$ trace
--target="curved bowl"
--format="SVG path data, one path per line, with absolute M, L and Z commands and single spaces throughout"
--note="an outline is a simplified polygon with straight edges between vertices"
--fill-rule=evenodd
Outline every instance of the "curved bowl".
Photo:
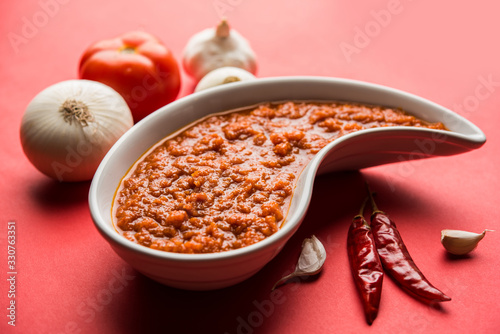
M 156 281 L 173 287 L 195 290 L 208 290 L 226 287 L 242 281 L 256 273 L 280 251 L 302 222 L 310 202 L 314 179 L 317 174 L 341 170 L 358 169 L 371 166 L 414 159 L 456 154 L 479 148 L 486 140 L 484 134 L 473 124 L 449 110 L 422 98 L 391 88 L 352 80 L 314 77 L 284 77 L 262 79 L 216 87 L 182 98 L 160 109 L 137 124 L 118 140 L 105 157 L 96 172 L 91 185 L 89 196 L 90 212 L 95 225 L 117 254 L 137 270 Z M 283 227 L 271 237 L 248 247 L 221 253 L 207 254 L 181 254 L 158 251 L 130 242 L 115 231 L 112 221 L 111 207 L 115 191 L 122 177 L 138 158 L 153 145 L 169 134 L 208 114 L 247 106 L 263 102 L 285 100 L 340 100 L 402 108 L 418 117 L 432 122 L 441 121 L 449 128 L 451 132 L 405 127 L 371 129 L 349 134 L 331 143 L 318 153 L 302 172 L 298 180 L 289 212 Z

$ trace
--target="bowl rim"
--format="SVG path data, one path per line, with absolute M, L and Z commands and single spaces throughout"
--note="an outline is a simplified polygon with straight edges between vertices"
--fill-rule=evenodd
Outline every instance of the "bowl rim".
M 90 186 L 88 198 L 91 217 L 98 230 L 108 241 L 114 243 L 113 247 L 118 246 L 125 248 L 137 254 L 176 262 L 200 262 L 224 260 L 242 257 L 273 247 L 283 239 L 291 236 L 302 221 L 303 215 L 294 215 L 292 220 L 286 219 L 286 223 L 274 234 L 254 244 L 244 247 L 223 252 L 195 254 L 177 253 L 152 249 L 135 243 L 125 238 L 116 231 L 112 222 L 111 226 L 100 214 L 98 199 L 99 199 L 98 189 L 103 180 L 103 172 L 110 159 L 122 144 L 145 124 L 153 122 L 171 109 L 181 108 L 194 100 L 226 91 L 237 90 L 247 86 L 270 85 L 293 82 L 307 84 L 308 82 L 338 84 L 359 88 L 372 90 L 401 96 L 403 98 L 425 103 L 455 115 L 452 111 L 436 103 L 414 94 L 387 86 L 352 79 L 316 76 L 281 76 L 277 77 L 260 78 L 256 80 L 237 82 L 227 85 L 217 86 L 198 92 L 194 92 L 164 106 L 147 116 L 122 135 L 106 154 L 95 173 Z M 484 133 L 475 125 L 463 117 L 458 115 L 474 133 L 466 134 L 452 132 L 453 136 L 481 146 L 486 140 Z M 311 192 L 301 199 L 301 205 L 307 204 L 312 196 Z M 314 182 L 315 173 L 307 172 L 307 182 Z M 334 142 L 346 140 L 358 134 L 353 132 Z M 400 127 L 384 128 L 385 131 L 397 131 Z M 430 129 L 406 129 L 420 131 L 439 131 Z M 324 154 L 318 153 L 313 159 L 321 159 Z M 367 129 L 363 132 L 372 131 L 380 131 L 380 129 Z M 335 143 L 330 143 L 321 152 L 329 147 Z M 307 167 L 301 172 L 305 173 Z

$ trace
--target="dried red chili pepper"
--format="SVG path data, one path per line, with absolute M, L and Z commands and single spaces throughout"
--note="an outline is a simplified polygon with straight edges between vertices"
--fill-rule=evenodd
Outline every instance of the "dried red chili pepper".
M 365 200 L 360 210 L 359 214 L 354 217 L 348 232 L 347 244 L 349 260 L 353 277 L 357 288 L 363 302 L 363 306 L 367 323 L 371 325 L 377 316 L 381 297 L 382 283 L 384 274 L 382 265 L 376 250 L 374 238 L 370 227 L 363 216 L 364 207 L 367 201 Z
M 373 212 L 371 216 L 371 227 L 378 253 L 384 268 L 390 276 L 394 278 L 401 286 L 411 293 L 428 301 L 449 301 L 452 299 L 435 287 L 425 278 L 414 262 L 407 249 L 395 224 L 384 212 L 379 210 L 373 198 L 371 191 L 367 186 L 372 205 Z

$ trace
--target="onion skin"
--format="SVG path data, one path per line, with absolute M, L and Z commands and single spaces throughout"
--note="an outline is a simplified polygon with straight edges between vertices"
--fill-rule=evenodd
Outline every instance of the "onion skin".
M 21 122 L 20 137 L 23 150 L 29 161 L 42 173 L 57 180 L 70 182 L 87 181 L 91 179 L 102 159 L 111 147 L 133 124 L 132 114 L 124 99 L 113 89 L 105 85 L 94 81 L 84 80 L 68 80 L 49 86 L 34 97 L 27 107 Z M 75 105 L 75 112 L 62 106 Z M 69 101 L 77 104 L 67 103 Z

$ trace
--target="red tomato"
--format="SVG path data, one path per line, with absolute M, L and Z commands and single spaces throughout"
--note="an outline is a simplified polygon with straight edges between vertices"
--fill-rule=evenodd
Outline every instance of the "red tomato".
M 92 45 L 86 50 L 81 59 L 79 69 L 80 78 L 97 81 L 107 85 L 111 87 L 121 94 L 128 104 L 132 112 L 135 123 L 157 109 L 175 100 L 179 92 L 181 82 L 178 64 L 172 54 L 161 41 L 146 32 L 133 31 L 113 39 L 99 41 Z

